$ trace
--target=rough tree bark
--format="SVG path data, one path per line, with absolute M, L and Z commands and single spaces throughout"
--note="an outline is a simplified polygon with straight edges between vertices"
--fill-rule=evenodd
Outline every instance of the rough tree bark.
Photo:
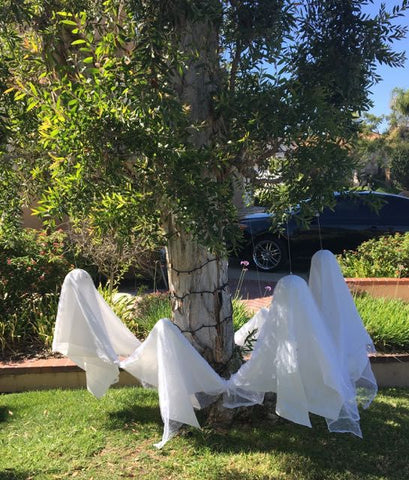
M 169 286 L 172 300 L 173 320 L 193 345 L 221 375 L 228 375 L 228 365 L 233 353 L 233 343 L 232 308 L 230 292 L 228 285 L 227 261 L 214 256 L 205 248 L 201 246 L 186 233 L 179 232 L 170 236 L 167 249 L 168 257 L 168 264 Z
M 196 348 L 219 373 L 227 375 L 226 367 L 233 353 L 232 303 L 228 285 L 227 260 L 215 256 L 179 227 L 176 218 L 169 216 L 164 226 L 169 238 L 167 248 L 169 281 L 173 310 L 173 320 Z M 212 96 L 217 88 L 218 70 L 218 33 L 216 23 L 204 19 L 192 18 L 187 14 L 178 20 L 178 46 L 190 60 L 182 75 L 175 74 L 173 78 L 174 89 L 181 101 L 190 107 L 190 116 L 192 123 L 205 125 L 198 131 L 192 130 L 189 139 L 190 143 L 199 150 L 209 145 L 218 131 L 218 123 L 212 116 Z M 202 174 L 212 177 L 212 172 L 206 171 Z

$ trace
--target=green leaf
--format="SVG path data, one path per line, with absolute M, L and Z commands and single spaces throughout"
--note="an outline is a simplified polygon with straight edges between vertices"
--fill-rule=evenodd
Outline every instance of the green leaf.
M 30 81 L 29 86 L 32 92 L 35 96 L 38 96 L 38 93 L 35 86 Z
M 62 20 L 60 23 L 73 26 L 77 27 L 77 23 L 71 20 Z
M 37 106 L 39 102 L 38 100 L 34 100 L 30 102 L 26 110 L 26 112 L 28 112 Z
M 93 57 L 91 56 L 87 57 L 83 60 L 83 63 L 88 64 L 93 62 Z
M 23 92 L 20 91 L 15 94 L 14 99 L 17 101 L 22 99 L 27 95 L 25 94 L 27 93 Z
M 86 40 L 82 39 L 79 39 L 74 41 L 70 44 L 74 46 L 75 45 L 77 45 L 87 43 Z

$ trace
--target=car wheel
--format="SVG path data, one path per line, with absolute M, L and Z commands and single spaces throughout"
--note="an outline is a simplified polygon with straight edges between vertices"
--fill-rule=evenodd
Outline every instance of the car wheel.
M 275 270 L 286 262 L 286 256 L 284 247 L 280 240 L 271 238 L 261 238 L 256 241 L 254 245 L 252 259 L 257 268 L 266 271 Z

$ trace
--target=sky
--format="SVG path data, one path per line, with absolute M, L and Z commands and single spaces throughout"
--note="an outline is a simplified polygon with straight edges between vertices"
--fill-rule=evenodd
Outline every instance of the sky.
M 392 90 L 397 87 L 409 89 L 409 32 L 408 30 L 407 38 L 395 43 L 395 51 L 405 51 L 408 58 L 406 60 L 403 68 L 391 68 L 381 64 L 376 71 L 381 75 L 382 80 L 371 88 L 372 93 L 371 98 L 375 106 L 369 112 L 376 115 L 389 114 L 390 110 L 390 103 Z M 374 0 L 373 4 L 366 6 L 364 10 L 375 15 L 378 10 L 381 1 Z M 409 30 L 409 10 L 404 13 L 404 17 L 400 18 L 397 22 L 408 27 Z M 383 0 L 387 7 L 387 10 L 391 10 L 393 6 L 399 3 L 399 0 Z M 386 121 L 381 125 L 380 130 L 383 131 L 386 127 Z

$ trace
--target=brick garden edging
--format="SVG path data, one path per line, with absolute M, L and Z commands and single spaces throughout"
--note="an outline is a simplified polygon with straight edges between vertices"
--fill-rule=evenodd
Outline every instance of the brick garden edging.
M 346 278 L 345 280 L 352 292 L 366 292 L 376 297 L 383 297 L 403 300 L 409 302 L 409 278 Z
M 57 388 L 67 389 L 78 388 L 86 388 L 85 372 L 68 359 L 64 358 L 50 358 L 45 360 L 29 360 L 25 362 L 8 363 L 0 364 L 0 393 L 13 393 L 34 390 L 43 390 Z M 409 354 L 397 354 L 395 355 L 375 355 L 370 358 L 373 371 L 380 387 L 409 387 Z M 138 381 L 126 372 L 121 371 L 119 382 L 114 386 L 139 386 Z

